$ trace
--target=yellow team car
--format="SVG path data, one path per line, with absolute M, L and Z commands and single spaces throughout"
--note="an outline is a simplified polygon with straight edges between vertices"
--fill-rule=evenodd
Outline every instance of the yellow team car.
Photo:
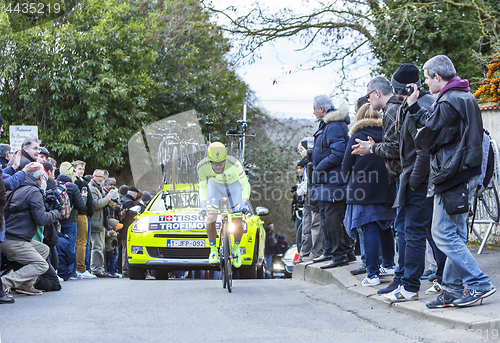
M 205 227 L 206 219 L 200 215 L 200 209 L 198 203 L 198 191 L 189 189 L 192 185 L 185 185 L 184 190 L 182 185 L 178 185 L 174 191 L 167 186 L 152 199 L 144 213 L 138 215 L 134 223 L 128 228 L 127 245 L 127 256 L 129 264 L 129 279 L 145 279 L 146 270 L 154 270 L 155 279 L 167 279 L 169 271 L 178 270 L 219 270 L 219 266 L 209 264 L 208 259 L 210 251 L 209 243 Z M 264 278 L 264 263 L 265 233 L 262 221 L 260 217 L 268 214 L 268 210 L 263 207 L 257 207 L 254 211 L 250 204 L 250 212 L 243 221 L 243 228 L 244 232 L 240 245 L 240 250 L 242 258 L 242 265 L 239 269 L 240 278 Z M 216 230 L 220 230 L 220 218 L 218 218 Z M 220 241 L 217 237 L 217 246 Z

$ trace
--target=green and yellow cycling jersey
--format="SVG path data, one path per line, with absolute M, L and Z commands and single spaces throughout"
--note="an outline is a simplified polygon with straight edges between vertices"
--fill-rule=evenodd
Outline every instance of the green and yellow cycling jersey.
M 220 174 L 215 173 L 208 158 L 208 156 L 200 161 L 197 166 L 197 170 L 199 179 L 199 195 L 201 201 L 207 201 L 207 185 L 208 179 L 212 179 L 215 183 L 230 185 L 238 180 L 242 187 L 242 198 L 248 199 L 250 195 L 250 185 L 246 175 L 240 162 L 232 156 L 227 156 L 223 172 Z

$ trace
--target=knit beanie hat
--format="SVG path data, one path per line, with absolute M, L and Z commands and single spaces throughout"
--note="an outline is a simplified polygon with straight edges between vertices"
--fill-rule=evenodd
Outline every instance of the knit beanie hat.
M 60 165 L 59 170 L 60 174 L 63 174 L 68 176 L 72 176 L 74 170 L 72 164 L 68 162 L 64 162 Z
M 307 166 L 308 161 L 307 157 L 305 157 L 297 163 L 297 167 L 299 167 L 299 166 L 303 168 L 305 168 L 306 164 Z
M 396 72 L 392 75 L 391 84 L 394 89 L 401 88 L 405 88 L 407 84 L 411 83 L 415 83 L 421 89 L 421 82 L 419 76 L 419 70 L 415 65 L 411 64 L 402 64 Z
M 147 202 L 151 200 L 152 198 L 151 194 L 147 192 L 144 192 L 144 194 L 142 198 L 143 202 Z

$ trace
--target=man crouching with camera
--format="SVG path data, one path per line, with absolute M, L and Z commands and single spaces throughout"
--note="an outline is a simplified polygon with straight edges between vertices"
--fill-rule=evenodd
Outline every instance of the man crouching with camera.
M 45 207 L 43 193 L 40 187 L 46 174 L 40 163 L 34 164 L 41 168 L 34 172 L 28 172 L 26 178 L 19 187 L 14 190 L 8 197 L 5 207 L 5 242 L 0 244 L 2 250 L 6 255 L 24 266 L 8 275 L 2 276 L 3 290 L 8 297 L 14 289 L 18 293 L 30 295 L 41 295 L 42 291 L 35 289 L 33 285 L 36 281 L 38 276 L 44 274 L 48 267 L 47 259 L 50 249 L 44 244 L 32 239 L 37 231 L 37 226 L 43 226 L 48 225 L 56 221 L 60 214 L 58 208 L 47 212 Z

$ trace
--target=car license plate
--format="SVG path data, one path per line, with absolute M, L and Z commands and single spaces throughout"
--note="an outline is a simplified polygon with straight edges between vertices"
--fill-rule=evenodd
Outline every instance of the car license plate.
M 170 248 L 205 248 L 206 244 L 205 240 L 167 240 L 167 247 Z
M 286 275 L 282 272 L 275 272 L 272 274 L 276 277 L 283 277 Z

